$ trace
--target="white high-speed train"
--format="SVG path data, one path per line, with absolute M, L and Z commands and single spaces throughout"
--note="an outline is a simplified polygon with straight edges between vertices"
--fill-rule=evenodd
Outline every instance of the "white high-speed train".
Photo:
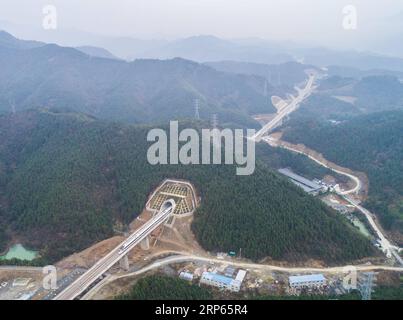
M 155 218 L 157 222 L 160 219 L 169 212 L 173 212 L 175 208 L 176 204 L 174 200 L 173 199 L 169 199 L 162 204 L 160 211 L 156 217 Z M 148 225 L 146 224 L 140 228 L 144 228 L 138 237 L 126 241 L 120 248 L 118 252 L 119 256 L 120 255 L 125 252 L 128 247 L 140 237 L 145 233 L 148 232 L 149 227 L 153 224 Z M 140 231 L 141 229 L 137 230 Z

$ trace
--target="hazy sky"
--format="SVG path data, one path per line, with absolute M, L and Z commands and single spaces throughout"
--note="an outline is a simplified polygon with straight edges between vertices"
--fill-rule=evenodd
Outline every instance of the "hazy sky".
M 128 36 L 147 38 L 165 37 L 174 38 L 204 34 L 209 34 L 227 38 L 258 37 L 279 40 L 291 40 L 313 44 L 352 45 L 358 42 L 364 42 L 371 38 L 387 36 L 392 33 L 403 33 L 402 25 L 403 15 L 403 1 L 396 0 L 240 0 L 1 0 L 0 19 L 20 24 L 24 24 L 40 28 L 43 20 L 42 8 L 46 5 L 55 5 L 58 11 L 58 26 L 62 29 L 76 29 L 98 34 Z M 342 28 L 343 7 L 351 4 L 357 7 L 358 29 L 353 31 L 347 31 Z

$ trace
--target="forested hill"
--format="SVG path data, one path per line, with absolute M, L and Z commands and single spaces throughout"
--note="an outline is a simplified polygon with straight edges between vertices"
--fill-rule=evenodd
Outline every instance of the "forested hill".
M 249 115 L 260 113 L 272 113 L 274 109 L 268 97 L 277 91 L 269 85 L 265 96 L 265 78 L 249 75 L 236 75 L 218 71 L 202 64 L 178 58 L 170 60 L 138 60 L 131 62 L 93 57 L 75 49 L 45 44 L 34 46 L 29 42 L 19 40 L 4 32 L 0 34 L 0 113 L 24 110 L 34 108 L 64 108 L 93 115 L 103 119 L 135 123 L 156 122 L 171 119 L 179 119 L 193 118 L 195 114 L 195 99 L 199 100 L 200 115 L 202 119 L 211 119 L 211 114 L 218 114 L 221 124 L 251 127 L 259 125 Z
M 366 204 L 379 216 L 384 227 L 392 231 L 398 231 L 403 235 L 403 111 L 390 111 L 382 113 L 375 113 L 367 115 L 354 117 L 337 125 L 332 125 L 325 121 L 316 121 L 311 120 L 301 121 L 288 128 L 283 136 L 285 140 L 297 143 L 302 143 L 324 154 L 325 157 L 334 162 L 354 170 L 365 172 L 369 178 L 369 198 Z M 403 238 L 401 234 L 398 238 L 403 243 Z
M 120 300 L 205 300 L 212 299 L 213 296 L 210 289 L 201 287 L 195 284 L 192 284 L 184 280 L 176 278 L 172 278 L 164 275 L 152 275 L 141 279 L 125 294 L 115 297 Z
M 323 94 L 327 94 L 330 97 L 342 97 L 353 98 L 350 102 L 345 105 L 350 107 L 350 111 L 357 113 L 368 113 L 403 109 L 403 85 L 397 75 L 389 75 L 375 74 L 356 79 L 349 77 L 343 77 L 335 76 L 324 79 L 321 81 L 319 89 Z M 329 109 L 333 106 L 326 106 L 327 102 L 326 100 L 321 103 Z
M 86 247 L 113 234 L 113 227 L 116 222 L 128 223 L 140 213 L 145 204 L 147 196 L 164 178 L 170 177 L 191 180 L 201 194 L 202 204 L 196 214 L 193 228 L 200 243 L 208 250 L 229 251 L 242 249 L 242 256 L 254 259 L 269 257 L 293 261 L 308 258 L 318 259 L 331 263 L 352 260 L 373 254 L 372 246 L 336 213 L 317 200 L 276 174 L 258 161 L 254 175 L 241 177 L 235 175 L 235 166 L 222 165 L 166 166 L 150 166 L 146 158 L 148 128 L 102 122 L 86 115 L 59 113 L 44 111 L 29 111 L 0 117 L 0 224 L 9 236 L 18 236 L 26 245 L 41 249 L 41 254 L 50 260 L 55 260 Z
M 306 70 L 311 69 L 320 70 L 311 65 L 307 65 L 292 61 L 280 64 L 271 65 L 267 64 L 252 63 L 236 61 L 217 61 L 215 62 L 208 62 L 204 64 L 220 71 L 237 74 L 256 75 L 265 78 L 269 83 L 279 86 L 283 86 L 288 90 L 287 93 L 292 92 L 295 86 L 307 80 L 307 75 Z

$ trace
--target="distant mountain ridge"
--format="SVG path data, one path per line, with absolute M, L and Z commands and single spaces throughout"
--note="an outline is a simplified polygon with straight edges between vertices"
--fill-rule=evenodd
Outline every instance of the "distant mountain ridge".
M 335 96 L 347 96 L 352 97 L 356 100 L 353 103 L 357 110 L 366 113 L 397 109 L 403 109 L 403 84 L 396 76 L 387 74 L 385 75 L 375 75 L 365 76 L 359 79 L 349 78 L 345 77 L 333 76 L 323 80 L 319 88 L 327 94 Z
M 221 121 L 230 125 L 258 127 L 257 123 L 249 116 L 258 113 L 272 113 L 274 109 L 269 98 L 264 93 L 269 95 L 277 92 L 273 86 L 265 87 L 264 77 L 228 74 L 194 62 L 178 58 L 170 60 L 137 60 L 131 63 L 117 60 L 91 57 L 73 48 L 63 47 L 52 44 L 36 46 L 22 50 L 20 46 L 25 46 L 25 42 L 14 39 L 14 46 L 0 46 L 0 64 L 4 66 L 0 75 L 0 113 L 34 108 L 49 107 L 65 108 L 90 114 L 99 118 L 137 123 L 163 121 L 180 118 L 193 118 L 195 113 L 195 99 L 199 100 L 201 117 L 208 120 L 215 112 Z
M 10 34 L 4 31 L 0 31 L 0 46 L 12 49 L 30 49 L 40 47 L 45 45 L 45 43 L 37 41 L 28 41 L 24 40 L 24 41 L 17 39 Z
M 274 65 L 270 64 L 251 63 L 234 61 L 219 61 L 215 62 L 208 62 L 204 64 L 219 70 L 218 71 L 240 74 L 254 75 L 266 78 L 269 83 L 274 86 L 289 86 L 292 91 L 294 86 L 307 80 L 307 74 L 305 71 L 310 69 L 315 70 L 320 72 L 321 70 L 312 65 L 307 65 L 292 61 Z
M 111 59 L 119 59 L 107 50 L 102 48 L 91 46 L 80 46 L 74 48 L 80 51 L 89 55 L 89 56 L 102 58 Z
M 206 62 L 227 60 L 264 63 L 276 64 L 294 60 L 292 56 L 286 53 L 279 52 L 270 47 L 255 45 L 245 45 L 239 44 L 234 41 L 221 39 L 215 36 L 203 35 L 190 37 L 173 41 L 160 47 L 156 50 L 147 53 L 154 58 L 168 58 L 180 57 L 199 62 Z
M 72 47 L 91 46 L 104 48 L 116 56 L 124 60 L 145 59 L 170 59 L 179 57 L 200 62 L 223 61 L 229 60 L 243 62 L 270 64 L 277 64 L 292 61 L 324 67 L 332 65 L 337 65 L 362 69 L 362 70 L 379 69 L 393 70 L 403 72 L 403 60 L 401 53 L 398 34 L 394 35 L 389 39 L 375 39 L 376 45 L 372 46 L 377 53 L 377 48 L 394 46 L 394 50 L 379 50 L 383 52 L 396 53 L 396 57 L 371 52 L 348 50 L 339 50 L 300 44 L 287 41 L 276 41 L 258 38 L 234 39 L 224 39 L 211 35 L 201 35 L 173 40 L 161 39 L 140 39 L 126 36 L 122 37 L 104 36 L 77 30 L 60 30 L 56 33 L 45 32 L 41 29 L 31 30 L 31 27 L 9 23 L 5 21 L 0 21 L 0 27 L 11 32 L 30 39 L 39 39 L 44 42 L 49 42 Z

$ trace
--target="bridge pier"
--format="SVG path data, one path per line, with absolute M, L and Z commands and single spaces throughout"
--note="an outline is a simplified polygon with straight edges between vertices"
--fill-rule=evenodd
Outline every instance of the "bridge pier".
M 147 235 L 147 237 L 143 239 L 140 243 L 140 246 L 142 250 L 149 250 L 150 248 L 149 238 Z
M 175 222 L 176 218 L 175 216 L 172 216 L 172 220 L 171 223 L 168 224 L 169 218 L 164 224 L 164 226 L 171 228 L 172 228 Z
M 123 256 L 122 259 L 119 260 L 120 267 L 124 270 L 127 271 L 129 270 L 130 266 L 127 254 Z
M 170 215 L 174 212 L 176 205 L 175 201 L 172 198 L 163 203 L 157 215 L 142 225 L 142 227 L 133 232 L 129 237 L 106 255 L 76 280 L 69 285 L 52 299 L 57 300 L 73 300 L 79 296 L 91 285 L 95 282 L 109 269 L 117 264 L 118 262 L 123 269 L 128 270 L 130 266 L 127 254 L 136 245 L 141 244 L 142 248 L 148 249 L 150 244 L 148 237 L 155 229 L 163 224 Z M 147 239 L 142 237 L 147 236 Z

